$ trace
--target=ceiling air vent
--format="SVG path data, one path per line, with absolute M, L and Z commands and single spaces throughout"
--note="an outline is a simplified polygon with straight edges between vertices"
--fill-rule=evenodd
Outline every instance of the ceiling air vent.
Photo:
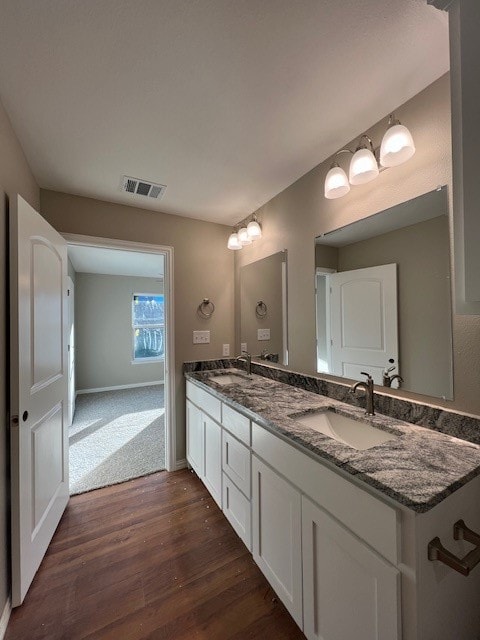
M 166 185 L 157 184 L 143 180 L 126 176 L 123 175 L 122 190 L 132 194 L 144 196 L 156 199 L 160 199 L 164 194 L 166 190 Z

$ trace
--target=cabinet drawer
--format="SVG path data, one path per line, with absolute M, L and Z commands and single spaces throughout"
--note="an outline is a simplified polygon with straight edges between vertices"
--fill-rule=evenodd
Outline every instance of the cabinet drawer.
M 397 511 L 382 501 L 312 458 L 253 422 L 252 431 L 252 446 L 253 452 L 268 463 L 321 507 L 331 514 L 393 564 L 397 564 L 399 539 L 398 532 L 399 523 Z
M 251 503 L 235 485 L 225 473 L 223 473 L 223 511 L 228 520 L 235 531 L 251 552 Z
M 249 447 L 251 443 L 251 439 L 250 420 L 224 403 L 223 402 L 222 413 L 222 424 L 227 429 L 241 441 Z
M 248 499 L 251 495 L 251 454 L 249 449 L 225 430 L 223 430 L 223 444 L 222 469 L 236 485 L 245 494 Z
M 201 408 L 203 412 L 209 415 L 219 423 L 221 419 L 221 401 L 216 398 L 193 383 L 187 380 L 186 393 L 187 391 L 187 398 L 196 405 Z

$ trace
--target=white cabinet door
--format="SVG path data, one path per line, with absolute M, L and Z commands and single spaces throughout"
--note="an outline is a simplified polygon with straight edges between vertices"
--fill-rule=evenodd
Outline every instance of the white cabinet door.
M 309 640 L 344 640 L 351 637 L 357 640 L 395 640 L 399 638 L 398 623 L 399 571 L 382 558 L 304 496 L 302 502 L 303 570 L 304 616 L 304 633 Z
M 204 435 L 203 418 L 201 410 L 187 400 L 186 410 L 187 444 L 187 459 L 198 476 L 203 479 L 204 473 Z
M 224 472 L 223 477 L 223 511 L 233 528 L 251 552 L 251 506 L 250 502 L 240 490 L 236 486 Z
M 298 625 L 303 629 L 302 584 L 301 527 L 301 495 L 296 489 L 259 460 L 256 456 L 252 456 L 252 512 L 253 556 L 256 562 Z
M 205 415 L 203 416 L 204 438 L 204 475 L 203 480 L 207 488 L 221 509 L 222 507 L 222 431 L 220 426 Z

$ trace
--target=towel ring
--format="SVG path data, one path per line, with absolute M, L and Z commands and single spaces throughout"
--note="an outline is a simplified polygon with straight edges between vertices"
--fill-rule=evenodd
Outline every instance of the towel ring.
M 267 305 L 262 301 L 258 301 L 255 309 L 255 313 L 258 318 L 265 318 L 267 314 Z
M 197 308 L 197 312 L 200 317 L 207 319 L 211 317 L 215 311 L 215 307 L 214 303 L 207 298 L 204 298 Z

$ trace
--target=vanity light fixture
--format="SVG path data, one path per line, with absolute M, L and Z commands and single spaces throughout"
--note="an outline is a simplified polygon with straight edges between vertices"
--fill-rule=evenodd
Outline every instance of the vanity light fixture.
M 344 170 L 340 167 L 338 163 L 334 162 L 331 166 L 325 180 L 324 194 L 326 199 L 335 199 L 347 194 L 350 190 L 350 186 L 348 178 Z
M 412 136 L 408 128 L 403 125 L 391 114 L 389 118 L 389 127 L 384 135 L 381 145 L 380 152 L 380 164 L 384 167 L 390 167 L 399 165 L 408 160 L 415 154 L 415 147 Z
M 239 229 L 238 234 L 238 238 L 242 246 L 246 246 L 253 243 L 248 233 L 248 230 L 246 226 L 244 226 Z
M 347 148 L 342 149 L 335 154 L 348 153 L 352 155 L 349 167 L 349 175 L 334 161 L 325 177 L 324 194 L 326 199 L 335 199 L 346 195 L 350 190 L 350 185 L 356 185 L 365 184 L 376 178 L 379 174 L 379 165 L 384 168 L 397 166 L 410 159 L 415 154 L 415 147 L 412 136 L 408 128 L 403 125 L 391 113 L 387 130 L 383 137 L 380 150 L 374 148 L 372 140 L 365 133 L 361 136 L 355 152 Z
M 235 229 L 235 231 L 231 233 L 228 239 L 227 245 L 228 249 L 233 250 L 237 250 L 242 249 L 242 245 L 238 237 L 238 234 Z
M 247 228 L 247 232 L 250 239 L 254 241 L 262 237 L 262 230 L 260 225 L 257 219 L 256 214 L 253 214 L 252 220 L 248 223 Z
M 241 249 L 245 246 L 252 244 L 256 240 L 262 237 L 262 230 L 255 213 L 253 214 L 252 219 L 246 226 L 244 225 L 237 231 L 236 227 L 229 237 L 227 244 L 227 248 L 233 250 L 237 250 Z
M 349 180 L 350 184 L 355 185 L 364 184 L 369 182 L 377 177 L 379 173 L 378 164 L 374 152 L 372 140 L 365 134 L 360 137 L 360 142 L 350 162 L 349 175 Z M 368 148 L 366 144 L 361 141 L 366 139 L 370 148 Z

